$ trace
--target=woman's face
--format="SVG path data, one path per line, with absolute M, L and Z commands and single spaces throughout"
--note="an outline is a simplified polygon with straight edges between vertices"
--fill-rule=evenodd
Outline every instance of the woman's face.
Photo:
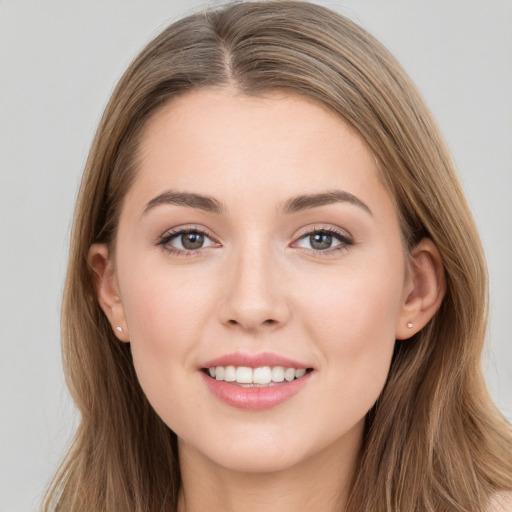
M 124 337 L 130 341 L 136 371 L 143 389 L 157 413 L 179 437 L 181 453 L 199 456 L 226 468 L 247 471 L 272 471 L 295 465 L 328 450 L 335 456 L 358 448 L 365 415 L 378 398 L 388 375 L 398 323 L 404 322 L 402 307 L 410 290 L 398 219 L 390 196 L 379 179 L 376 160 L 361 137 L 340 118 L 314 102 L 297 96 L 274 93 L 263 98 L 246 97 L 230 89 L 196 91 L 173 101 L 152 118 L 142 136 L 141 161 L 136 180 L 126 196 L 121 213 L 113 270 L 123 315 Z

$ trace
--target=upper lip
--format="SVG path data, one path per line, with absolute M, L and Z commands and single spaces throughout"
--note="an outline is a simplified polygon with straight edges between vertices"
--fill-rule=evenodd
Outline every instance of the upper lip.
M 211 360 L 205 362 L 202 368 L 207 368 L 219 366 L 243 366 L 253 368 L 268 366 L 269 367 L 281 366 L 286 368 L 305 369 L 311 368 L 311 366 L 304 364 L 292 359 L 270 352 L 263 352 L 254 354 L 243 352 L 233 352 L 235 353 L 226 354 Z

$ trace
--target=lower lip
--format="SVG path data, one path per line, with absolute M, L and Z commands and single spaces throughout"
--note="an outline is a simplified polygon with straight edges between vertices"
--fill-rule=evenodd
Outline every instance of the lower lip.
M 222 381 L 218 381 L 201 372 L 204 381 L 210 392 L 223 402 L 231 406 L 244 410 L 257 411 L 272 408 L 284 402 L 302 390 L 309 380 L 312 372 L 306 374 L 300 378 L 289 382 L 277 383 L 274 385 L 266 387 L 243 387 Z

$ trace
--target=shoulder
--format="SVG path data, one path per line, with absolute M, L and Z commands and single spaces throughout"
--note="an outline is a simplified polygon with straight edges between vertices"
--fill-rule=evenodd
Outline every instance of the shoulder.
M 486 512 L 512 512 L 512 492 L 508 491 L 509 492 L 503 492 L 496 495 L 492 498 L 488 508 Z

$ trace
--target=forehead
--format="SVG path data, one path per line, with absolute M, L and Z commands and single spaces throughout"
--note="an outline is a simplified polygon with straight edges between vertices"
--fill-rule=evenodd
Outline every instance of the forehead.
M 267 199 L 282 200 L 297 194 L 314 193 L 336 188 L 364 198 L 374 191 L 381 199 L 388 195 L 380 180 L 375 157 L 365 142 L 355 129 L 326 107 L 312 100 L 294 94 L 274 92 L 258 97 L 244 95 L 230 88 L 197 90 L 175 99 L 154 114 L 141 135 L 140 163 L 134 186 L 136 194 L 147 201 L 168 188 L 191 192 L 206 193 L 227 201 L 243 198 L 246 203 L 253 199 L 256 206 L 263 193 Z

